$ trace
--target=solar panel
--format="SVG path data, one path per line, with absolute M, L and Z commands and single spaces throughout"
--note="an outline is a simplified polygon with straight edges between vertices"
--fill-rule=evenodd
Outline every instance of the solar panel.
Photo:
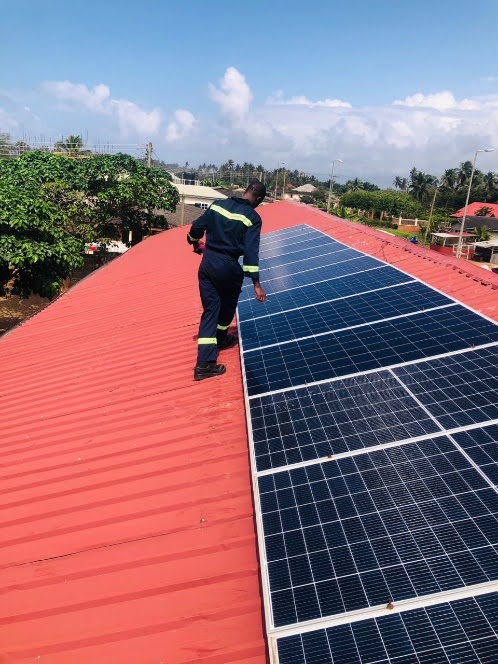
M 276 254 L 272 252 L 272 255 L 268 257 L 260 257 L 259 265 L 261 270 L 278 265 L 288 264 L 331 253 L 331 251 L 345 250 L 345 246 L 332 241 L 326 242 L 319 238 L 306 242 L 306 247 L 301 246 L 305 243 L 298 244 L 295 250 L 291 247 L 289 251 L 284 250 L 282 254 Z
M 274 314 L 353 295 L 371 292 L 375 290 L 413 281 L 413 279 L 393 268 L 381 265 L 361 272 L 337 277 L 321 282 L 291 289 L 274 294 L 264 303 L 256 302 L 254 296 L 239 303 L 239 320 L 244 321 L 254 318 L 260 318 Z
M 238 310 L 242 355 L 263 582 L 271 658 L 281 664 L 378 663 L 497 662 L 497 621 L 496 594 L 489 595 L 498 585 L 498 325 L 396 269 L 303 227 L 262 237 L 262 280 L 269 295 L 266 303 L 255 302 L 251 284 L 244 288 Z
M 417 313 L 393 320 L 379 322 L 324 335 L 253 350 L 244 353 L 244 360 L 248 393 L 250 396 L 276 390 L 399 364 L 498 341 L 498 326 L 460 305 L 425 312 Z
M 431 434 L 439 430 L 437 425 L 389 372 L 381 372 L 270 395 L 250 400 L 250 411 L 257 470 L 261 471 L 374 446 Z
M 304 271 L 289 275 L 264 281 L 265 290 L 268 295 L 285 290 L 322 282 L 333 278 L 361 272 L 374 267 L 378 267 L 382 264 L 377 260 L 367 256 L 363 256 L 357 252 L 350 254 L 350 257 L 345 256 L 345 252 L 341 252 L 338 254 L 342 261 L 322 267 L 308 269 Z M 253 297 L 252 285 L 247 285 L 243 290 L 241 297 L 241 301 Z
M 498 346 L 486 348 L 433 360 L 396 369 L 395 373 L 400 379 L 446 429 L 498 419 Z
M 339 614 L 498 579 L 498 495 L 446 436 L 397 447 L 260 476 L 259 486 L 273 624 L 278 627 Z
M 452 304 L 450 299 L 418 282 L 412 282 L 393 288 L 375 291 L 315 305 L 257 320 L 241 321 L 240 327 L 244 340 L 244 348 L 246 352 L 251 349 L 341 329 L 416 312 Z
M 487 427 L 480 427 L 465 431 L 455 433 L 452 437 L 485 475 L 498 487 L 498 425 L 495 424 Z
M 405 611 L 381 617 L 295 635 L 278 639 L 279 664 L 333 664 L 337 663 L 358 664 L 423 664 L 472 663 L 491 664 L 498 661 L 498 593 L 487 594 Z

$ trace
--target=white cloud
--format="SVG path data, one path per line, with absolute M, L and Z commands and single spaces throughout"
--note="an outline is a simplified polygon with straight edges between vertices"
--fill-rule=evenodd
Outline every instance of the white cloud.
M 485 82 L 493 82 L 498 81 L 498 76 L 494 75 L 491 75 L 483 77 L 480 79 Z
M 135 134 L 144 135 L 154 135 L 158 133 L 161 122 L 161 115 L 159 110 L 146 111 L 142 109 L 135 103 L 125 99 L 112 99 L 109 86 L 103 84 L 99 84 L 89 89 L 85 84 L 75 83 L 68 81 L 47 81 L 42 84 L 42 90 L 60 101 L 67 102 L 73 106 L 83 108 L 93 113 L 116 116 L 121 133 L 125 135 Z
M 69 81 L 47 81 L 42 84 L 42 89 L 53 96 L 62 101 L 67 101 L 85 108 L 93 112 L 104 113 L 110 113 L 110 91 L 109 87 L 103 84 L 99 84 L 90 89 L 85 84 L 76 84 Z
M 252 92 L 243 75 L 235 67 L 228 67 L 220 83 L 220 87 L 216 88 L 213 84 L 209 83 L 209 93 L 211 98 L 219 107 L 222 113 L 230 118 L 234 124 L 240 124 L 248 112 L 253 98 Z
M 421 93 L 417 93 L 402 100 L 394 100 L 393 105 L 413 107 L 429 108 L 441 111 L 454 110 L 476 110 L 480 108 L 480 103 L 474 100 L 464 99 L 457 101 L 454 96 L 450 91 L 441 91 L 443 92 L 425 95 Z
M 302 95 L 298 96 L 294 96 L 288 99 L 285 99 L 284 94 L 282 90 L 278 90 L 268 98 L 266 104 L 274 106 L 306 106 L 310 108 L 318 107 L 339 108 L 351 108 L 351 104 L 337 99 L 327 99 L 314 102 L 310 100 L 305 96 Z
M 122 134 L 127 135 L 135 133 L 142 135 L 154 135 L 158 133 L 161 122 L 161 115 L 158 109 L 148 112 L 141 109 L 134 103 L 126 100 L 112 100 L 111 105 L 117 114 L 120 129 Z
M 166 134 L 166 140 L 169 142 L 175 142 L 183 139 L 189 136 L 194 129 L 197 122 L 195 117 L 189 110 L 180 109 L 174 112 L 174 120 L 169 123 Z
M 18 124 L 17 120 L 10 115 L 6 110 L 0 107 L 0 133 L 8 133 L 17 129 L 18 128 Z

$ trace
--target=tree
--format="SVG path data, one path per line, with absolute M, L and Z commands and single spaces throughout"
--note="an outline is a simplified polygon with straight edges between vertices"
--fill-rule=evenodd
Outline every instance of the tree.
M 491 234 L 489 230 L 486 226 L 478 226 L 473 229 L 473 233 L 477 236 L 477 241 L 482 242 L 490 240 Z
M 348 191 L 356 191 L 362 189 L 363 189 L 363 184 L 359 178 L 355 178 L 354 180 L 350 180 L 346 182 L 346 186 Z
M 90 151 L 83 150 L 84 145 L 82 137 L 79 135 L 69 135 L 66 140 L 57 141 L 54 145 L 55 151 L 63 152 L 67 154 L 68 156 L 73 157 L 84 154 L 91 154 Z
M 413 168 L 410 174 L 410 180 L 409 191 L 415 199 L 421 203 L 427 203 L 434 191 L 434 188 L 437 184 L 437 178 L 429 174 L 424 173 Z
M 85 243 L 91 240 L 104 244 L 115 239 L 127 241 L 129 230 L 137 237 L 149 232 L 152 225 L 161 225 L 163 217 L 155 212 L 161 209 L 174 210 L 179 200 L 178 190 L 171 185 L 169 176 L 161 169 L 147 167 L 128 155 L 101 155 L 78 160 L 39 151 L 32 151 L 13 159 L 0 162 L 0 288 L 21 296 L 36 293 L 44 297 L 52 297 L 58 293 L 61 284 L 82 261 L 82 251 Z
M 483 177 L 483 189 L 484 195 L 486 202 L 494 200 L 496 198 L 498 191 L 498 179 L 496 173 L 492 172 L 487 172 Z
M 403 178 L 399 176 L 396 176 L 393 182 L 393 185 L 398 189 L 402 191 L 407 191 L 408 189 L 408 182 L 407 178 Z
M 453 168 L 451 169 L 446 169 L 441 179 L 441 187 L 448 190 L 452 190 L 456 189 L 457 185 L 457 169 Z
M 375 216 L 379 218 L 382 212 L 395 216 L 405 215 L 413 218 L 417 218 L 421 216 L 423 212 L 423 207 L 418 203 L 407 193 L 392 191 L 359 191 L 350 191 L 342 195 L 340 199 L 340 203 L 341 207 L 353 208 L 373 211 Z

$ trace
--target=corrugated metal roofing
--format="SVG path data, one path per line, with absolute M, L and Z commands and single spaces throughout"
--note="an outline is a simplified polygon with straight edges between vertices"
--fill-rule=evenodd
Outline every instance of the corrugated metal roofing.
M 266 661 L 240 369 L 236 348 L 223 354 L 229 372 L 223 377 L 199 383 L 191 381 L 200 304 L 195 283 L 198 257 L 188 251 L 184 229 L 174 229 L 145 241 L 76 286 L 54 304 L 0 340 L 0 413 L 3 520 L 0 553 L 2 603 L 0 644 L 4 661 L 87 662 L 148 662 L 222 664 L 253 664 Z M 445 257 L 402 240 L 295 203 L 283 202 L 261 208 L 266 232 L 306 222 L 345 243 L 397 266 L 498 321 L 498 276 L 465 261 Z
M 90 662 L 190 662 L 255 664 L 265 660 L 265 652 L 240 370 L 237 348 L 225 352 L 228 373 L 223 378 L 195 384 L 192 379 L 200 305 L 196 285 L 197 256 L 187 247 L 183 228 L 148 239 L 83 282 L 0 342 L 0 403 L 2 513 L 0 559 L 2 586 L 0 653 L 9 661 Z
M 467 207 L 467 215 L 471 216 L 483 208 L 487 208 L 492 211 L 493 216 L 498 216 L 498 204 L 474 202 L 475 203 L 470 203 Z M 454 217 L 463 217 L 465 210 L 465 206 L 449 216 Z

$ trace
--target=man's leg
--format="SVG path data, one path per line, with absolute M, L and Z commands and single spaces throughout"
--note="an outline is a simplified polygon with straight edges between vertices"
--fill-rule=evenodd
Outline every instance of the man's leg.
M 203 311 L 200 322 L 198 340 L 198 362 L 215 362 L 217 358 L 217 346 L 216 339 L 217 323 L 221 304 L 219 295 L 216 288 L 210 280 L 204 277 L 200 277 L 199 284 L 200 293 Z
M 220 310 L 217 325 L 217 335 L 218 349 L 221 350 L 233 346 L 237 341 L 236 337 L 228 334 L 228 329 L 234 317 L 243 282 L 244 276 L 238 262 L 234 268 L 234 272 L 231 280 L 225 284 L 220 295 Z
M 208 275 L 201 265 L 199 272 L 199 287 L 203 311 L 199 327 L 197 365 L 194 369 L 194 380 L 200 380 L 222 374 L 226 370 L 224 366 L 216 364 L 218 352 L 216 335 L 218 318 L 221 304 L 218 292 Z

